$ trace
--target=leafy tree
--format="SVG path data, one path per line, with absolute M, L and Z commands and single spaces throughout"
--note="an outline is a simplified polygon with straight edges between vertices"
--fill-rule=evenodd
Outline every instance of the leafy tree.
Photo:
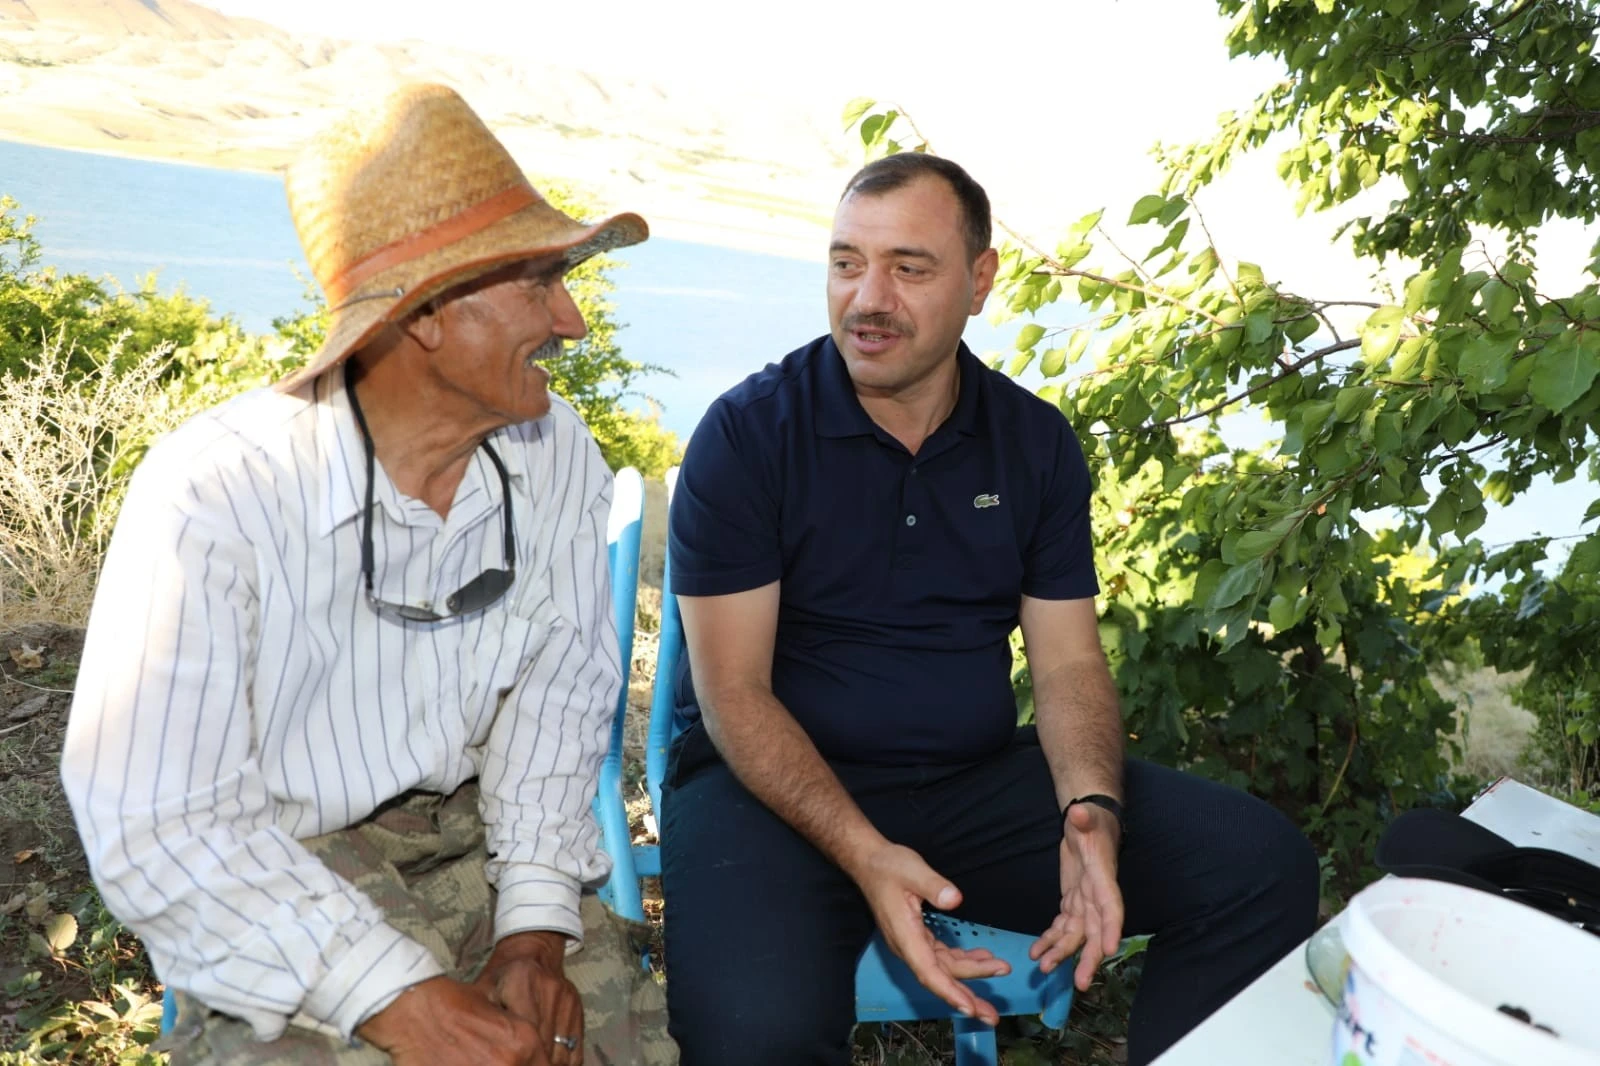
M 0 376 L 21 374 L 46 343 L 68 342 L 73 370 L 79 373 L 92 372 L 92 353 L 106 353 L 116 345 L 122 359 L 134 362 L 162 346 L 190 346 L 202 332 L 219 324 L 205 301 L 192 298 L 181 290 L 168 294 L 158 293 L 154 273 L 143 277 L 135 291 L 127 293 L 84 275 L 41 266 L 43 250 L 33 232 L 34 216 L 18 217 L 16 200 L 0 195 Z
M 1600 298 L 1592 277 L 1575 293 L 1545 293 L 1537 277 L 1535 225 L 1553 218 L 1593 220 L 1600 145 L 1600 72 L 1593 61 L 1595 4 L 1576 0 L 1524 0 L 1495 4 L 1409 0 L 1221 0 L 1233 53 L 1278 57 L 1287 74 L 1201 144 L 1163 149 L 1164 185 L 1135 202 L 1128 223 L 1156 231 L 1148 253 L 1124 256 L 1090 212 L 1050 250 L 1017 238 L 1004 246 L 997 296 L 1003 313 L 1046 312 L 1019 330 L 1013 356 L 997 361 L 1015 375 L 1036 364 L 1047 382 L 1038 390 L 1073 419 L 1098 480 L 1094 517 L 1106 605 L 1101 624 L 1122 691 L 1133 750 L 1248 785 L 1299 815 L 1345 877 L 1358 876 L 1384 818 L 1395 809 L 1448 798 L 1451 782 L 1440 744 L 1452 727 L 1452 708 L 1432 686 L 1428 666 L 1460 643 L 1463 582 L 1535 573 L 1548 542 L 1489 552 L 1472 537 L 1486 519 L 1486 499 L 1509 504 L 1541 474 L 1562 481 L 1589 474 L 1600 392 Z M 1340 238 L 1353 255 L 1378 262 L 1394 254 L 1421 260 L 1399 290 L 1308 296 L 1286 290 L 1262 265 L 1231 261 L 1214 245 L 1192 198 L 1239 157 L 1276 137 L 1282 177 L 1299 190 L 1301 209 L 1322 210 L 1367 190 L 1393 188 L 1394 202 L 1351 225 Z M 845 112 L 870 154 L 930 147 L 900 112 L 858 100 Z M 1222 420 L 1244 410 L 1266 416 L 1277 438 L 1263 448 L 1230 447 Z M 1476 241 L 1487 230 L 1503 235 L 1506 252 L 1492 258 Z M 1573 552 L 1593 572 L 1600 537 L 1588 537 Z
M 1464 629 L 1474 637 L 1488 664 L 1502 671 L 1528 671 L 1512 691 L 1515 698 L 1538 717 L 1537 754 L 1565 777 L 1564 785 L 1581 799 L 1600 803 L 1600 574 L 1572 557 L 1554 578 L 1531 572 L 1506 583 L 1496 596 L 1483 596 L 1463 605 Z M 1509 624 L 1516 630 L 1515 640 L 1493 639 L 1493 633 Z

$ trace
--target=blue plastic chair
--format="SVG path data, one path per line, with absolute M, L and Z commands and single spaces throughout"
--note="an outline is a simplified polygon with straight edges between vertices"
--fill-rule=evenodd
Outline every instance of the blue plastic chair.
M 1000 1015 L 1040 1015 L 1044 1025 L 1057 1030 L 1065 1026 L 1074 993 L 1071 964 L 1063 964 L 1046 976 L 1027 955 L 1036 935 L 1017 933 L 932 914 L 925 919 L 937 937 L 949 945 L 970 948 L 986 948 L 1010 964 L 1013 972 L 1004 977 L 968 982 L 973 991 L 994 1004 Z M 998 1052 L 993 1028 L 960 1015 L 919 983 L 904 962 L 890 950 L 880 934 L 875 934 L 859 959 L 856 975 L 856 1017 L 863 1022 L 950 1019 L 954 1025 L 957 1066 L 997 1066 Z M 674 730 L 674 681 L 685 646 L 677 601 L 671 590 L 671 559 L 668 551 L 663 574 L 660 636 L 646 753 L 646 782 L 650 800 L 659 820 L 661 787 Z M 630 845 L 624 818 L 619 834 L 607 833 L 606 844 L 615 864 L 611 880 L 616 897 L 639 898 L 638 876 L 659 876 L 661 859 L 656 845 Z M 600 800 L 621 810 L 623 801 L 620 791 L 603 791 Z M 667 474 L 668 500 L 676 483 L 676 468 Z M 619 884 L 629 866 L 635 878 L 631 885 Z M 616 817 L 602 821 L 603 826 L 616 824 Z M 620 713 L 615 737 L 621 737 Z
M 613 608 L 619 640 L 622 680 L 609 749 L 601 764 L 599 789 L 594 806 L 606 841 L 627 840 L 626 813 L 621 805 L 622 739 L 632 655 L 644 501 L 643 479 L 637 470 L 629 466 L 615 473 L 612 507 L 608 518 L 607 541 Z M 631 866 L 629 854 L 615 861 L 619 870 L 600 891 L 602 900 L 623 916 L 644 920 L 637 878 Z M 176 1001 L 171 989 L 164 991 L 160 1033 L 165 1036 L 176 1022 Z M 615 885 L 632 884 L 632 892 L 616 893 Z M 618 804 L 601 803 L 601 797 L 616 794 Z
M 629 467 L 617 472 L 607 534 L 613 606 L 621 654 L 621 684 L 608 750 L 601 763 L 598 788 L 593 807 L 614 865 L 613 873 L 599 893 L 603 902 L 622 917 L 644 922 L 645 918 L 630 848 L 609 848 L 610 841 L 629 841 L 626 812 L 622 803 L 623 737 L 628 700 L 636 611 L 640 548 L 644 507 L 643 479 L 636 469 Z M 631 886 L 631 890 L 619 890 L 619 886 Z M 617 802 L 608 802 L 607 797 L 615 797 Z

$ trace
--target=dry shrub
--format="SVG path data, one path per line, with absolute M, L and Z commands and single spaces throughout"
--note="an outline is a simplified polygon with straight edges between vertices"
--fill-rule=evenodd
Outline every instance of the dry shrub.
M 152 438 L 174 427 L 182 416 L 163 391 L 160 377 L 170 361 L 170 347 L 163 346 L 137 358 L 123 359 L 120 342 L 112 345 L 88 375 L 68 368 L 73 346 L 61 338 L 45 344 L 21 375 L 0 376 L 0 625 L 9 626 L 42 620 L 82 626 L 86 620 L 98 573 L 132 467 Z

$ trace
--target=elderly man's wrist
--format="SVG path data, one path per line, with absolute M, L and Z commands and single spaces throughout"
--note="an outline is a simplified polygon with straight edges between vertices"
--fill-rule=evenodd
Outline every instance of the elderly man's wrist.
M 564 933 L 547 930 L 530 930 L 510 934 L 497 942 L 491 956 L 491 964 L 520 959 L 530 959 L 544 968 L 558 972 L 562 969 L 569 939 Z

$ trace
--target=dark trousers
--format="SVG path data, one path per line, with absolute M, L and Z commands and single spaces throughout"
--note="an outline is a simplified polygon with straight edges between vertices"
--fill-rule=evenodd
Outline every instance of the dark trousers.
M 701 726 L 680 737 L 663 794 L 663 874 L 669 1026 L 686 1066 L 750 1063 L 841 1066 L 849 1062 L 856 961 L 874 929 L 870 910 L 852 881 L 741 786 L 715 753 Z M 1312 933 L 1316 921 L 1318 866 L 1308 841 L 1281 812 L 1242 792 L 1153 764 L 1129 759 L 1125 773 L 1125 835 L 1119 862 L 1119 882 L 1126 908 L 1125 935 L 1153 934 L 1130 1021 L 1129 1064 L 1147 1064 Z M 833 768 L 870 821 L 888 838 L 913 849 L 964 893 L 960 918 L 1022 932 L 1042 933 L 1060 908 L 1060 814 L 1045 760 L 1033 729 L 1025 729 L 999 754 L 973 765 L 887 768 L 837 764 Z

